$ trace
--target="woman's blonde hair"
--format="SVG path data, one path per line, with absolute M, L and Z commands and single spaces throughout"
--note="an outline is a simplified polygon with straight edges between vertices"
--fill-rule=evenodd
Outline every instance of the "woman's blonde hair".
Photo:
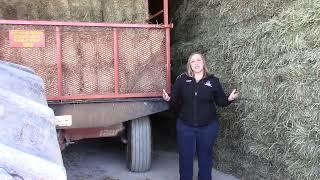
M 187 66 L 187 70 L 186 74 L 191 77 L 194 77 L 194 74 L 191 67 L 191 60 L 194 55 L 199 55 L 203 61 L 203 67 L 204 71 L 203 78 L 207 77 L 209 73 L 206 63 L 206 59 L 205 59 L 204 55 L 198 52 L 195 52 L 191 54 L 188 59 Z

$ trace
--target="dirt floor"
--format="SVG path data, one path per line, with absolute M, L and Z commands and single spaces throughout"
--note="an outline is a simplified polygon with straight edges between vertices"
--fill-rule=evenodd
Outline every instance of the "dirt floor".
M 96 180 L 179 180 L 178 167 L 178 154 L 176 153 L 175 138 L 172 134 L 173 132 L 171 126 L 175 122 L 163 123 L 161 121 L 162 126 L 156 123 L 153 123 L 153 133 L 154 138 L 152 167 L 150 171 L 143 173 L 133 173 L 128 171 L 126 165 L 125 150 L 125 145 L 121 143 L 119 139 L 115 138 L 94 139 L 88 140 L 83 140 L 69 146 L 63 151 L 63 157 L 69 180 L 85 180 L 89 179 Z M 213 170 L 213 180 L 238 180 L 235 177 Z M 196 180 L 197 168 L 197 164 L 195 160 L 194 169 L 195 178 Z M 154 130 L 155 125 L 157 128 Z
M 99 180 L 178 180 L 178 156 L 176 152 L 172 151 L 165 151 L 160 149 L 156 149 L 153 154 L 153 158 L 152 167 L 150 171 L 143 173 L 133 173 L 128 171 L 126 167 L 125 150 L 125 146 L 117 141 L 108 139 L 101 139 L 99 140 L 82 141 L 76 144 L 69 146 L 63 153 L 63 157 L 69 180 L 84 180 L 88 179 Z M 236 178 L 216 171 L 213 171 L 213 180 L 236 180 Z M 197 173 L 197 164 L 195 160 L 195 165 L 194 172 Z

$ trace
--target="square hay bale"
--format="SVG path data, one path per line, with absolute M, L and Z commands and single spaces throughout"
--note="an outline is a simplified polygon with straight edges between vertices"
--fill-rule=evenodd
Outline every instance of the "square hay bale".
M 159 88 L 156 88 L 147 83 L 149 82 L 155 84 L 160 78 L 165 77 L 162 73 L 166 73 L 162 69 L 166 62 L 165 62 L 164 41 L 164 33 L 162 30 L 152 29 L 126 29 L 121 31 L 119 37 L 119 50 L 120 88 L 120 92 L 134 92 L 138 91 L 151 92 L 146 90 L 141 89 L 149 87 L 155 91 L 159 92 Z M 148 81 L 144 74 L 151 74 L 148 72 L 154 72 L 154 75 L 149 77 Z M 139 88 L 134 84 L 138 82 L 140 84 Z M 146 80 L 139 81 L 140 78 L 144 79 Z M 155 71 L 158 67 L 160 70 Z M 141 84 L 144 81 L 145 85 Z
M 144 23 L 147 18 L 148 20 L 148 9 L 147 5 L 144 0 L 129 0 L 131 1 L 123 0 L 9 0 L 0 0 L 0 18 L 7 19 L 41 20 L 75 21 L 96 22 L 115 22 L 138 23 Z
M 65 27 L 63 31 L 62 39 L 63 45 L 63 62 L 67 68 L 64 73 L 66 77 L 65 83 L 69 81 L 76 82 L 66 86 L 68 86 L 66 92 L 71 95 L 77 95 L 75 93 L 83 95 L 88 95 L 110 93 L 114 91 L 114 75 L 113 44 L 111 36 L 112 34 L 110 29 L 100 28 L 89 28 L 81 27 L 83 28 Z M 70 74 L 74 74 L 75 78 L 67 77 Z M 74 70 L 70 68 L 75 68 Z
M 101 0 L 102 6 L 103 17 L 103 21 L 108 22 L 116 22 L 135 23 L 144 23 L 148 18 L 148 9 L 147 5 L 144 0 Z
M 70 15 L 72 21 L 77 21 L 96 22 L 101 22 L 103 21 L 102 6 L 101 0 L 67 0 L 68 3 Z
M 62 83 L 63 90 L 62 94 L 66 96 L 72 96 L 81 95 L 81 92 L 83 92 L 83 80 L 81 76 L 82 72 L 81 71 L 81 67 L 80 67 L 76 65 L 70 65 L 63 63 L 62 70 L 63 78 L 62 76 L 63 85 Z

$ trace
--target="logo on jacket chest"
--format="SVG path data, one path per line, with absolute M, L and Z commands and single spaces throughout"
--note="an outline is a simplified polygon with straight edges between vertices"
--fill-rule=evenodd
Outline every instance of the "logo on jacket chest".
M 212 85 L 210 81 L 206 81 L 204 85 L 211 87 L 212 87 Z

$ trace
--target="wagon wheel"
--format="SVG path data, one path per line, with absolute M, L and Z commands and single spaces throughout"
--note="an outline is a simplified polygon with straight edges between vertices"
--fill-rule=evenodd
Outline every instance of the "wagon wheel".
M 152 141 L 151 132 L 151 128 L 150 121 L 148 116 L 146 116 L 133 120 L 129 121 L 127 128 L 127 134 L 128 140 L 126 156 L 127 154 L 127 165 L 130 171 L 137 172 L 143 172 L 149 170 L 151 166 Z

